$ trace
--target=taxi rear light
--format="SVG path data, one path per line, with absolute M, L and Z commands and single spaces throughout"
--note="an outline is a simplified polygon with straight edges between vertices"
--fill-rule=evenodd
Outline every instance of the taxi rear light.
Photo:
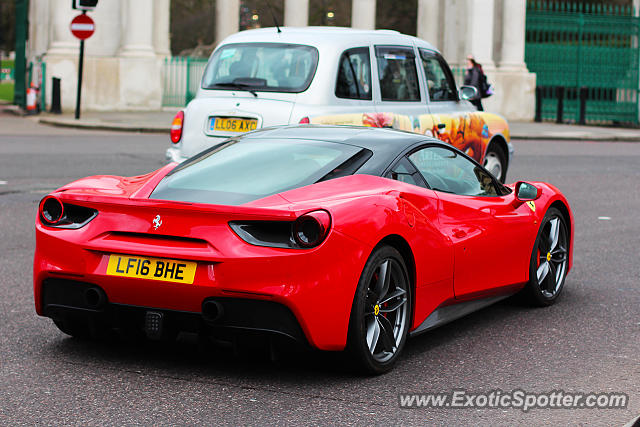
M 299 122 L 299 124 L 310 124 L 310 120 L 309 117 L 303 117 Z
M 184 121 L 184 111 L 179 111 L 175 116 L 172 122 L 170 132 L 170 136 L 172 143 L 177 144 L 181 139 Z

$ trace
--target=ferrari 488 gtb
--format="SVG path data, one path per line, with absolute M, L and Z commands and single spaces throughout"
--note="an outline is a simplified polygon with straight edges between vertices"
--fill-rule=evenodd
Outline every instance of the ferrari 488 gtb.
M 426 331 L 519 291 L 534 304 L 551 305 L 558 297 L 572 263 L 573 221 L 568 202 L 554 186 L 539 182 L 504 186 L 475 161 L 452 146 L 419 134 L 359 127 L 309 126 L 266 129 L 229 139 L 176 166 L 175 162 L 153 173 L 138 177 L 94 176 L 70 183 L 43 198 L 36 220 L 36 248 L 34 264 L 35 303 L 38 314 L 51 318 L 62 331 L 73 336 L 88 336 L 105 330 L 138 331 L 156 340 L 183 331 L 224 339 L 246 334 L 291 339 L 321 350 L 347 350 L 363 371 L 377 374 L 391 368 L 404 346 L 407 336 Z

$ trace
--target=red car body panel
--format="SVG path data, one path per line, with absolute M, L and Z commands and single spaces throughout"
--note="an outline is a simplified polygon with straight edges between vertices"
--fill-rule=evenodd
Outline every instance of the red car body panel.
M 42 282 L 48 278 L 64 278 L 92 283 L 101 287 L 112 303 L 199 313 L 204 298 L 226 296 L 274 301 L 285 305 L 292 311 L 311 345 L 322 350 L 342 350 L 346 344 L 349 318 L 357 284 L 369 255 L 377 244 L 386 238 L 406 242 L 412 259 L 408 266 L 414 287 L 412 329 L 416 328 L 439 306 L 494 293 L 511 292 L 528 281 L 529 261 L 540 221 L 551 204 L 560 203 L 567 207 L 570 228 L 569 269 L 573 258 L 573 220 L 566 199 L 552 185 L 535 183 L 543 192 L 535 202 L 535 211 L 526 204 L 515 201 L 514 193 L 501 197 L 454 196 L 375 176 L 355 175 L 322 182 L 238 206 L 222 206 L 148 199 L 155 186 L 176 165 L 170 164 L 152 174 L 131 178 L 99 176 L 79 180 L 52 193 L 62 201 L 95 209 L 99 214 L 82 228 L 73 230 L 51 228 L 36 218 L 36 249 L 34 261 L 34 290 L 36 311 L 42 316 Z M 289 249 L 255 246 L 245 242 L 228 225 L 231 220 L 292 220 L 307 212 L 323 208 L 331 214 L 332 227 L 323 243 L 313 249 Z M 198 261 L 193 285 L 106 275 L 109 254 L 123 254 Z M 162 226 L 155 230 L 152 220 L 157 215 L 162 216 Z

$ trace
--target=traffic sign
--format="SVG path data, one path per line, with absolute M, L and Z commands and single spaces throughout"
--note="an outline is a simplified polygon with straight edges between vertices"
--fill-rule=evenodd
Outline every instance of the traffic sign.
M 82 14 L 77 16 L 72 20 L 70 25 L 70 29 L 73 35 L 77 38 L 81 40 L 85 40 L 92 36 L 95 30 L 95 24 L 92 18 L 85 14 Z

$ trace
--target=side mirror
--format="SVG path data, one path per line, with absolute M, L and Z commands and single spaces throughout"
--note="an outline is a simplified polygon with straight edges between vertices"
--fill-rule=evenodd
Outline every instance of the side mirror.
M 459 92 L 460 99 L 465 100 L 472 100 L 477 98 L 478 96 L 478 90 L 473 86 L 464 86 L 464 85 L 460 87 Z
M 535 200 L 539 198 L 542 193 L 541 189 L 527 182 L 520 181 L 517 182 L 515 187 L 516 199 L 523 202 Z

